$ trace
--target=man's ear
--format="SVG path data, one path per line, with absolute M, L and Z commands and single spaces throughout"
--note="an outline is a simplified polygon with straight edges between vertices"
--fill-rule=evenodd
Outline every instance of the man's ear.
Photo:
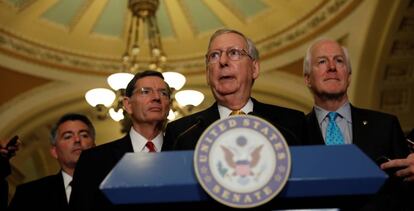
M 53 157 L 56 159 L 58 158 L 58 155 L 56 150 L 56 146 L 52 146 L 50 149 L 50 153 L 52 156 Z
M 254 60 L 253 63 L 253 71 L 252 75 L 253 74 L 252 76 L 254 80 L 258 78 L 260 70 L 260 65 L 258 61 L 256 60 Z
M 206 77 L 206 81 L 208 86 L 210 86 L 209 73 L 208 67 L 206 67 L 206 75 L 205 73 Z
M 304 81 L 306 86 L 310 88 L 311 86 L 309 76 L 310 78 L 309 74 L 305 74 L 304 77 Z
M 123 100 L 123 104 L 125 111 L 129 114 L 131 114 L 132 110 L 131 112 L 131 105 L 129 101 L 130 100 L 129 97 L 124 97 Z

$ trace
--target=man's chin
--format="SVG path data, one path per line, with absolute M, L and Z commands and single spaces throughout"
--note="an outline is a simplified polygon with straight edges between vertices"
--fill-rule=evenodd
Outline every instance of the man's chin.
M 320 92 L 322 93 L 316 93 L 318 97 L 323 99 L 326 100 L 337 100 L 343 98 L 346 93 L 346 92 L 329 93 L 325 92 Z
M 220 89 L 219 89 L 215 92 L 219 95 L 222 96 L 231 95 L 237 92 L 238 90 L 237 88 L 231 87 L 226 88 L 228 87 Z

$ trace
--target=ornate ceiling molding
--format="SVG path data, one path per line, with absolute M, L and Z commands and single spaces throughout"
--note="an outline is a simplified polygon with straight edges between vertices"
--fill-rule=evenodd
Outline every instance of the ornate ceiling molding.
M 99 55 L 90 55 L 86 53 L 76 52 L 72 50 L 52 46 L 48 46 L 25 37 L 17 32 L 12 31 L 0 26 L 0 52 L 28 61 L 47 66 L 57 67 L 63 70 L 89 74 L 104 75 L 117 71 L 122 68 L 119 59 L 112 56 Z M 348 15 L 353 10 L 357 7 L 362 0 L 341 0 L 329 1 L 325 0 L 311 10 L 305 15 L 278 32 L 256 41 L 259 49 L 262 55 L 262 60 L 270 59 L 276 55 L 295 47 L 312 38 L 322 31 L 327 29 Z M 204 65 L 203 54 L 196 52 L 193 55 L 181 56 L 177 48 L 176 52 L 168 52 L 172 55 L 168 64 L 168 68 L 185 70 L 184 73 L 191 73 L 204 74 Z M 142 58 L 138 60 L 144 66 L 148 64 L 148 58 Z M 84 7 L 81 14 L 85 13 Z M 247 23 L 250 24 L 259 24 L 257 23 Z M 75 20 L 79 20 L 78 16 Z

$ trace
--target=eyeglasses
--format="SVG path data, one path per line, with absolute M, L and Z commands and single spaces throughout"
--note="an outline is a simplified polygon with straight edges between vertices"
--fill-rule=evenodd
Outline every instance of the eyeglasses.
M 154 90 L 153 88 L 147 87 L 143 87 L 139 89 L 138 88 L 138 93 L 140 96 L 147 97 L 154 94 L 156 91 L 162 97 L 166 98 L 170 98 L 170 91 L 167 89 L 160 89 Z
M 249 55 L 247 51 L 243 49 L 231 48 L 230 48 L 225 51 L 225 52 L 228 58 L 233 61 L 237 61 L 241 59 L 242 56 L 247 56 L 252 59 L 251 55 Z M 214 50 L 212 51 L 207 53 L 206 55 L 206 59 L 208 63 L 216 63 L 220 60 L 221 56 L 224 51 L 222 50 Z

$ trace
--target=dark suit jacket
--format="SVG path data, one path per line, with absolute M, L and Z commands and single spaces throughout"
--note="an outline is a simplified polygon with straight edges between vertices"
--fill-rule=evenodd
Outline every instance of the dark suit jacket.
M 353 138 L 353 144 L 356 145 L 375 162 L 381 156 L 386 156 L 391 159 L 400 158 L 405 158 L 409 153 L 408 147 L 405 141 L 404 135 L 398 120 L 395 116 L 384 113 L 355 107 L 351 105 L 352 128 Z M 413 186 L 403 182 L 398 178 L 391 176 L 383 186 L 379 193 L 368 203 L 364 205 L 363 210 L 410 210 L 414 208 L 409 205 L 409 196 L 412 196 L 412 190 Z M 309 137 L 309 144 L 325 144 L 323 138 L 314 110 L 307 115 L 307 121 Z
M 81 210 L 106 210 L 115 209 L 110 202 L 99 189 L 99 185 L 110 171 L 123 156 L 126 152 L 134 152 L 129 134 L 115 141 L 92 148 L 82 152 L 76 167 L 72 184 L 72 190 L 70 204 L 72 210 L 80 211 Z
M 351 105 L 352 126 L 353 142 L 356 145 L 374 161 L 381 156 L 386 156 L 391 159 L 398 158 L 405 158 L 409 152 L 405 141 L 404 134 L 398 120 L 395 116 L 388 114 L 370 110 L 358 108 Z M 314 110 L 307 115 L 308 132 L 310 144 L 324 144 L 322 133 L 317 120 Z
M 9 210 L 45 210 L 43 209 L 52 210 L 69 210 L 69 206 L 67 202 L 66 194 L 64 186 L 63 177 L 60 171 L 55 175 L 48 176 L 40 179 L 17 186 L 15 194 L 9 205 Z
M 200 136 L 207 127 L 220 118 L 217 106 L 217 102 L 207 109 L 191 115 L 179 119 L 168 124 L 166 129 L 163 147 L 162 148 L 163 151 L 170 150 L 194 150 Z M 306 127 L 306 122 L 304 113 L 296 110 L 262 103 L 252 98 L 253 104 L 253 115 L 261 117 L 268 121 L 276 127 L 278 128 L 285 138 L 289 145 L 298 145 L 304 143 L 307 136 Z
M 9 164 L 9 159 L 2 156 L 0 156 L 0 206 L 1 210 L 3 210 L 7 209 L 8 203 L 8 187 L 7 176 L 11 173 L 10 162 Z

